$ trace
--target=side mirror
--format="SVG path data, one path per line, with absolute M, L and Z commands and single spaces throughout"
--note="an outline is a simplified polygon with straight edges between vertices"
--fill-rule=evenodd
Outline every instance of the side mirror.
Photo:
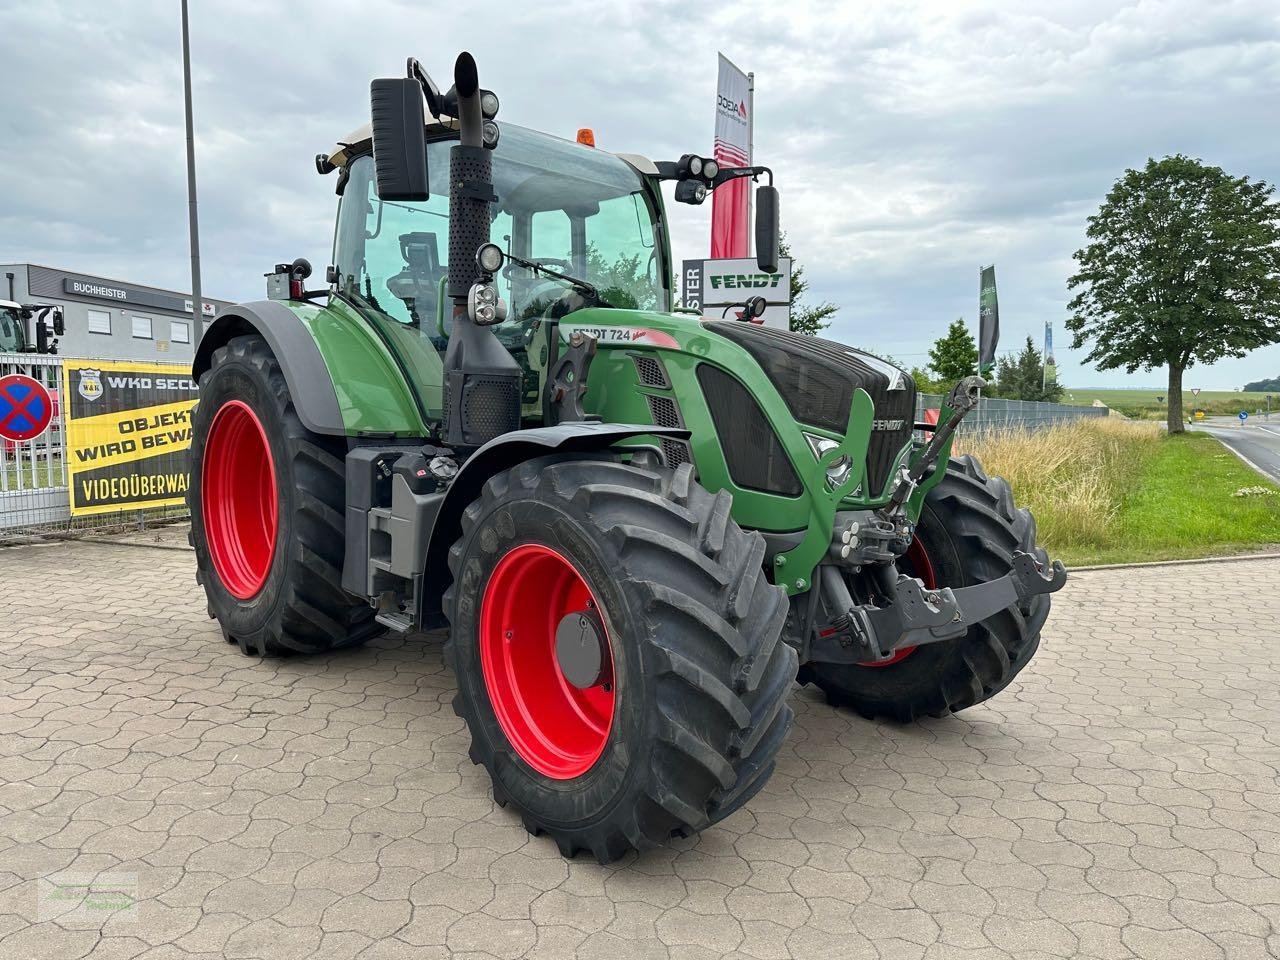
M 756 211 L 755 220 L 755 241 L 757 253 L 757 264 L 760 270 L 770 273 L 776 272 L 778 268 L 780 240 L 778 197 L 778 190 L 769 184 L 756 187 L 755 196 Z
M 422 88 L 416 79 L 379 78 L 371 82 L 371 120 L 377 196 L 383 200 L 421 202 L 429 198 L 425 144 L 423 97 Z
M 65 322 L 63 312 L 61 308 L 57 308 L 53 313 L 53 329 L 56 336 L 60 337 L 65 335 Z

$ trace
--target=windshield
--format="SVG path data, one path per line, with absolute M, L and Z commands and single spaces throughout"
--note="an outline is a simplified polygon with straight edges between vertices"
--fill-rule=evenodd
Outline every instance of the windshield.
M 23 322 L 18 315 L 18 311 L 10 307 L 0 307 L 0 353 L 9 352 L 22 352 L 25 348 L 25 338 Z
M 503 125 L 501 141 L 494 152 L 491 239 L 511 254 L 591 283 L 606 305 L 630 309 L 666 309 L 666 296 L 656 214 L 639 174 L 614 155 L 511 125 Z M 450 140 L 430 142 L 427 149 L 430 200 L 413 203 L 377 199 L 372 156 L 352 160 L 339 211 L 334 254 L 340 290 L 375 318 L 409 370 L 431 382 L 418 385 L 430 415 L 440 413 L 440 358 L 447 346 L 451 309 L 445 298 L 448 258 L 448 179 Z M 496 281 L 509 307 L 508 320 L 496 333 L 523 362 L 524 333 L 538 318 L 570 311 L 583 304 L 562 281 L 536 275 L 509 262 Z M 436 358 L 422 358 L 423 348 L 436 352 Z

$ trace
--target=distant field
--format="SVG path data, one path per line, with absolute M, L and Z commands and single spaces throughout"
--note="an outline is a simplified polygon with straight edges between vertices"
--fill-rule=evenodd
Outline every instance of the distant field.
M 1165 403 L 1157 401 L 1157 397 L 1165 396 L 1167 391 L 1159 390 L 1105 389 L 1099 388 L 1070 388 L 1065 391 L 1064 402 L 1083 405 L 1092 405 L 1094 400 L 1100 400 L 1103 404 L 1128 416 L 1145 419 L 1162 419 L 1167 415 Z M 1202 409 L 1210 416 L 1236 415 L 1242 409 L 1252 414 L 1257 410 L 1266 408 L 1266 393 L 1203 390 L 1196 398 L 1191 395 L 1190 384 L 1184 390 L 1184 412 L 1188 414 L 1195 409 Z M 1280 395 L 1273 394 L 1271 404 L 1272 411 L 1280 410 Z

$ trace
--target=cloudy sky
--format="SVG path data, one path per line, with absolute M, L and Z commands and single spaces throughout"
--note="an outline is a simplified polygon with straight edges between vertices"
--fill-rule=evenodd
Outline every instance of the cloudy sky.
M 1070 385 L 1159 385 L 1160 372 L 1128 377 L 1087 368 L 1063 331 L 1068 278 L 1087 218 L 1123 169 L 1167 153 L 1184 152 L 1238 173 L 1280 183 L 1280 0 L 1007 2 L 717 3 L 664 2 L 448 3 L 377 0 L 295 3 L 191 0 L 204 291 L 226 299 L 259 299 L 269 266 L 303 254 L 319 267 L 329 260 L 335 180 L 315 175 L 312 156 L 367 119 L 369 78 L 400 75 L 406 55 L 416 55 L 442 78 L 459 48 L 475 53 L 484 84 L 500 93 L 504 119 L 567 136 L 589 125 L 603 148 L 664 158 L 710 149 L 717 49 L 756 74 L 756 159 L 775 167 L 782 196 L 783 224 L 812 281 L 812 296 L 841 305 L 832 336 L 918 364 L 950 319 L 975 320 L 979 264 L 996 263 L 1005 349 L 1054 320 L 1062 378 Z M 110 3 L 0 0 L 0 123 L 5 159 L 0 177 L 0 261 L 29 261 L 178 289 L 189 288 L 178 3 L 132 0 Z M 1280 372 L 1280 346 L 1188 373 L 1188 386 L 1227 387 Z M 677 206 L 676 259 L 705 254 L 710 210 Z

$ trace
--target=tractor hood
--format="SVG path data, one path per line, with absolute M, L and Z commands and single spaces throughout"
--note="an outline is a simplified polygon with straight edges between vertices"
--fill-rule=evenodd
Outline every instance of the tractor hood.
M 865 495 L 878 498 L 912 442 L 917 388 L 909 374 L 878 357 L 840 343 L 738 321 L 642 311 L 593 308 L 573 312 L 559 324 L 562 339 L 577 330 L 595 337 L 600 351 L 630 356 L 631 374 L 613 373 L 600 394 L 595 392 L 596 377 L 588 394 L 588 407 L 623 403 L 616 384 L 624 381 L 641 391 L 672 382 L 677 370 L 687 373 L 690 386 L 707 405 L 713 425 L 725 451 L 736 452 L 742 464 L 767 462 L 803 435 L 803 456 L 812 457 L 830 441 L 839 441 L 850 428 L 850 414 L 858 390 L 868 395 L 874 409 L 866 458 Z M 647 402 L 656 425 L 684 425 L 689 421 L 680 408 L 690 402 L 675 389 L 671 404 Z M 780 467 L 750 487 L 784 495 L 797 487 Z M 635 362 L 640 354 L 651 355 L 654 362 Z

